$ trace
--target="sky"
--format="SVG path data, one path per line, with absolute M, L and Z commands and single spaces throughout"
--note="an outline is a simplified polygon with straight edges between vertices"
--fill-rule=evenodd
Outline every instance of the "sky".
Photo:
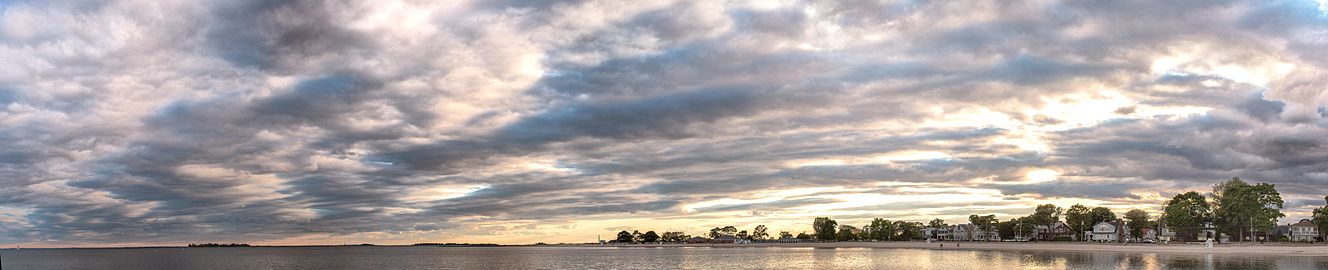
M 1328 196 L 1328 3 L 1321 1 L 905 1 L 679 1 L 657 0 L 591 1 L 24 1 L 0 0 L 0 117 L 0 245 L 49 246 L 172 245 L 207 242 L 303 244 L 458 242 L 486 243 L 591 242 L 623 230 L 681 231 L 700 236 L 713 227 L 766 225 L 771 231 L 808 232 L 813 217 L 828 216 L 848 225 L 865 225 L 871 218 L 966 223 L 970 214 L 993 214 L 1002 220 L 1029 214 L 1037 204 L 1105 206 L 1114 210 L 1144 209 L 1156 214 L 1165 200 L 1183 191 L 1209 192 L 1212 185 L 1233 177 L 1275 184 L 1286 203 L 1282 223 L 1303 219 Z

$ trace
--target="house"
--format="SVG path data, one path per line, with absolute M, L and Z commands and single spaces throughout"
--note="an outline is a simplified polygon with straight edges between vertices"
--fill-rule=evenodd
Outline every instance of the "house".
M 1125 223 L 1118 221 L 1103 221 L 1092 226 L 1091 231 L 1087 232 L 1089 241 L 1104 242 L 1123 242 L 1127 240 L 1129 228 Z
M 924 228 L 923 232 L 926 238 L 938 240 L 953 240 L 952 229 L 948 226 L 946 227 L 934 227 Z
M 1141 228 L 1140 231 L 1141 231 L 1140 235 L 1142 236 L 1134 240 L 1137 242 L 1156 242 L 1158 239 L 1158 234 L 1156 229 L 1150 228 Z
M 1300 222 L 1289 225 L 1291 231 L 1290 240 L 1300 242 L 1298 241 L 1313 242 L 1319 235 L 1318 228 L 1307 219 L 1302 219 Z
M 949 240 L 962 241 L 969 241 L 973 239 L 973 231 L 975 230 L 976 226 L 969 224 L 958 224 L 953 226 L 952 227 L 952 233 L 951 231 L 952 239 Z
M 1063 239 L 1066 238 L 1074 238 L 1074 233 L 1068 225 L 1063 222 L 1057 222 L 1051 226 L 1043 225 L 1036 225 L 1033 231 L 1034 239 L 1048 241 L 1057 239 L 1059 237 Z
M 1273 240 L 1278 241 L 1283 241 L 1290 240 L 1291 234 L 1291 228 L 1290 224 L 1286 225 L 1282 225 L 1272 228 L 1269 232 Z
M 1164 224 L 1160 224 L 1157 235 L 1157 240 L 1167 242 L 1173 241 L 1177 241 L 1176 232 L 1171 230 Z
M 713 243 L 715 242 L 711 239 L 702 237 L 692 237 L 684 241 L 688 244 L 706 244 Z
M 995 226 L 991 226 L 992 228 L 985 230 L 979 228 L 981 227 L 974 226 L 972 241 L 1000 241 L 1002 239 L 997 231 L 996 232 Z

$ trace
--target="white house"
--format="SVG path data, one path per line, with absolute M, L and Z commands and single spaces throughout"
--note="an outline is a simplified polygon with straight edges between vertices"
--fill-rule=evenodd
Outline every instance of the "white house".
M 1125 223 L 1118 221 L 1103 221 L 1092 226 L 1092 230 L 1088 232 L 1088 237 L 1091 241 L 1102 242 L 1122 242 L 1127 240 L 1129 228 Z
M 1159 232 L 1157 235 L 1158 240 L 1161 241 L 1169 242 L 1173 241 L 1177 241 L 1176 235 L 1175 231 L 1170 230 L 1165 224 L 1159 224 Z
M 1315 238 L 1319 236 L 1318 228 L 1307 219 L 1302 219 L 1300 222 L 1290 225 L 1291 228 L 1290 241 L 1306 241 L 1311 242 L 1315 240 Z
M 953 240 L 952 227 L 948 226 L 946 227 L 941 227 L 937 228 L 933 227 L 925 228 L 923 230 L 925 236 L 930 239 L 943 240 Z
M 952 226 L 952 233 L 951 231 L 952 239 L 950 240 L 963 241 L 967 241 L 972 239 L 972 231 L 974 231 L 975 226 L 968 224 L 959 224 Z

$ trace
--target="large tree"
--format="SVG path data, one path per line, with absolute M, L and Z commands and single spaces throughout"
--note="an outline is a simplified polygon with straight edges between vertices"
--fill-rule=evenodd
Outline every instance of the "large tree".
M 922 231 L 923 224 L 919 222 L 893 221 L 894 229 L 899 233 L 895 237 L 896 240 L 905 241 L 922 238 L 924 237 Z
M 1236 177 L 1228 181 L 1215 185 L 1213 189 L 1214 210 L 1213 211 L 1214 223 L 1230 235 L 1236 235 L 1238 241 L 1242 241 L 1255 231 L 1266 231 L 1275 227 L 1278 219 L 1285 216 L 1280 211 L 1283 207 L 1283 200 L 1273 184 L 1261 183 L 1251 185 Z
M 653 231 L 649 231 L 642 235 L 641 240 L 642 238 L 642 242 L 648 243 L 657 242 L 660 240 L 660 237 L 655 231 L 651 230 Z
M 769 235 L 767 231 L 767 227 L 763 225 L 757 225 L 750 236 L 754 239 L 761 240 L 768 238 L 769 238 Z
M 1093 207 L 1089 212 L 1089 226 L 1095 225 L 1096 223 L 1106 221 L 1111 221 L 1118 220 L 1117 216 L 1109 209 L 1105 207 Z
M 932 220 L 928 223 L 928 227 L 935 228 L 941 228 L 946 227 L 949 225 L 945 223 L 945 221 L 939 218 L 937 218 Z
M 891 221 L 880 218 L 872 219 L 872 222 L 864 230 L 868 232 L 868 236 L 864 237 L 874 240 L 878 240 L 887 241 L 892 239 L 897 232 L 896 228 Z
M 1080 204 L 1075 204 L 1065 211 L 1065 217 L 1067 225 L 1071 228 L 1074 233 L 1076 239 L 1081 240 L 1083 232 L 1087 230 L 1088 227 L 1094 225 L 1089 223 L 1090 221 L 1089 208 L 1086 207 Z
M 615 242 L 620 243 L 633 243 L 634 241 L 632 233 L 624 230 L 620 232 L 619 232 L 616 237 Z
M 970 215 L 969 219 L 970 223 L 977 227 L 977 228 L 983 232 L 984 236 L 984 240 L 989 240 L 990 236 L 988 235 L 999 221 L 995 217 L 994 215 L 981 216 L 977 215 Z
M 662 241 L 673 242 L 682 242 L 690 238 L 682 232 L 666 232 L 661 235 Z
M 1148 212 L 1140 209 L 1133 209 L 1126 212 L 1124 218 L 1130 228 L 1131 235 L 1136 238 L 1142 237 L 1142 228 L 1150 227 L 1149 222 L 1150 217 Z
M 1027 222 L 1033 223 L 1039 225 L 1044 225 L 1051 229 L 1058 222 L 1062 213 L 1062 209 L 1053 204 L 1044 204 L 1036 207 L 1034 213 L 1028 217 Z
M 1328 224 L 1328 196 L 1325 196 L 1325 206 L 1313 210 L 1313 213 L 1311 221 L 1313 223 L 1317 226 L 1320 233 L 1320 237 L 1327 243 L 1328 243 Z
M 817 240 L 826 241 L 832 241 L 836 239 L 836 230 L 838 226 L 837 222 L 827 217 L 818 217 L 814 219 L 813 226 L 813 231 L 815 232 Z
M 1204 196 L 1194 191 L 1178 194 L 1165 204 L 1162 218 L 1162 222 L 1167 225 L 1171 231 L 1176 232 L 1177 236 L 1184 240 L 1193 241 L 1200 228 L 1207 222 L 1211 222 L 1212 216 L 1212 212 L 1211 207 Z
M 849 225 L 841 225 L 838 232 L 836 236 L 836 240 L 841 241 L 851 241 L 858 240 L 859 236 L 858 235 L 858 230 L 856 227 Z

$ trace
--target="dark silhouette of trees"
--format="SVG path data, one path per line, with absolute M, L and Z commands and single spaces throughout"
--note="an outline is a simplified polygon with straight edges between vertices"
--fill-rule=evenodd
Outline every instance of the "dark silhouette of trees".
M 814 219 L 813 228 L 817 239 L 823 241 L 832 241 L 836 239 L 838 223 L 835 221 L 827 217 L 818 217 Z

